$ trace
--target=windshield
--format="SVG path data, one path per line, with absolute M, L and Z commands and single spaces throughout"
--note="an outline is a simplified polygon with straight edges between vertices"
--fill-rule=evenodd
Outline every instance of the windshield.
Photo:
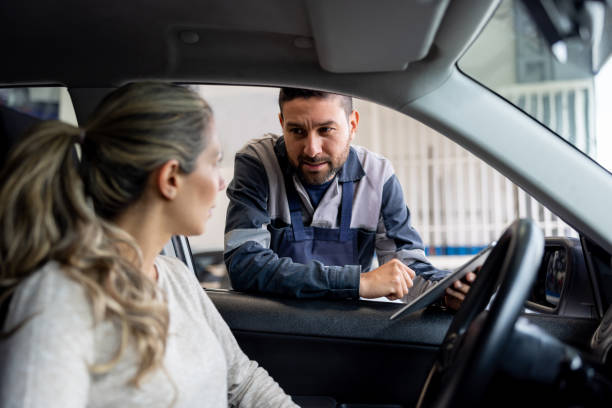
M 536 28 L 522 2 L 517 0 L 504 0 L 482 33 L 458 63 L 462 71 L 502 96 L 590 157 L 608 170 L 612 171 L 612 87 L 612 63 L 609 57 L 595 76 L 591 70 L 592 51 L 579 42 L 567 41 L 567 61 L 563 64 L 554 57 L 542 35 Z

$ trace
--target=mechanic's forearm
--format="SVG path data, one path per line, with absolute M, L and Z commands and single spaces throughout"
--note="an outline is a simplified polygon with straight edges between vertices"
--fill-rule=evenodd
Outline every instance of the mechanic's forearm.
M 263 247 L 253 241 L 249 241 L 232 251 L 225 254 L 225 261 L 233 288 L 240 291 L 254 291 L 303 298 L 325 297 L 330 298 L 355 298 L 359 296 L 359 280 L 361 267 L 357 265 L 339 266 L 326 266 L 317 261 L 312 261 L 306 264 L 295 263 L 289 258 L 280 258 L 271 250 Z

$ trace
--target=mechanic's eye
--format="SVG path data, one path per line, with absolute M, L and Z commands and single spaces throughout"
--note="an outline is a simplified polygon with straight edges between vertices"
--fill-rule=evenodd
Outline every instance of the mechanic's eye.
M 335 129 L 332 127 L 323 127 L 319 128 L 319 133 L 323 134 L 327 134 L 332 133 Z
M 291 133 L 297 136 L 301 136 L 305 134 L 304 129 L 300 128 L 291 128 L 289 129 L 290 133 Z

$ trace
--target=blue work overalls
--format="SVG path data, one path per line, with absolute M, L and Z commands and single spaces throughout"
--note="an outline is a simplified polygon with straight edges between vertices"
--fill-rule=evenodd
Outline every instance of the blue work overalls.
M 286 229 L 276 251 L 279 257 L 288 257 L 298 263 L 307 263 L 313 260 L 319 261 L 325 265 L 332 265 L 339 266 L 359 264 L 357 244 L 357 235 L 355 231 L 350 229 L 354 186 L 352 180 L 342 183 L 342 193 L 340 213 L 340 228 L 304 227 L 303 223 L 300 199 L 291 178 L 286 176 L 288 179 L 285 184 L 291 219 L 291 226 Z

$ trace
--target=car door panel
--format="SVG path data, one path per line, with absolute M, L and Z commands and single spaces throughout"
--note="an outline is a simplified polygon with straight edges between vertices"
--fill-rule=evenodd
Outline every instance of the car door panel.
M 353 301 L 310 299 L 312 300 L 274 298 L 221 290 L 208 290 L 207 292 L 230 327 L 244 352 L 251 358 L 259 362 L 281 385 L 291 395 L 332 398 L 340 404 L 371 404 L 368 406 L 414 406 L 426 375 L 433 363 L 438 347 L 453 317 L 450 313 L 431 309 L 409 315 L 390 321 L 389 317 L 400 305 L 387 302 Z
M 258 361 L 289 394 L 333 400 L 340 404 L 375 404 L 412 406 L 416 403 L 421 388 L 454 314 L 434 307 L 402 316 L 390 322 L 389 318 L 401 305 L 394 303 L 347 300 L 295 299 L 280 298 L 222 290 L 207 290 L 208 294 L 231 329 L 244 352 L 252 359 Z M 597 324 L 596 320 L 569 318 L 539 314 L 525 314 L 528 319 L 559 339 L 583 349 L 588 346 L 587 341 Z
M 289 395 L 305 396 L 324 396 L 333 398 L 339 403 L 395 404 L 413 406 L 417 399 L 428 371 L 432 366 L 437 351 L 436 347 L 393 342 L 382 342 L 337 338 L 234 331 L 235 336 L 244 352 L 263 366 Z
M 393 320 L 388 318 L 403 305 L 395 303 L 347 300 L 300 299 L 277 298 L 269 296 L 242 293 L 224 290 L 206 290 L 226 321 L 233 330 L 237 330 L 324 337 L 381 341 L 391 341 L 408 344 L 438 346 L 441 342 L 452 319 L 453 314 L 432 308 L 403 316 Z

